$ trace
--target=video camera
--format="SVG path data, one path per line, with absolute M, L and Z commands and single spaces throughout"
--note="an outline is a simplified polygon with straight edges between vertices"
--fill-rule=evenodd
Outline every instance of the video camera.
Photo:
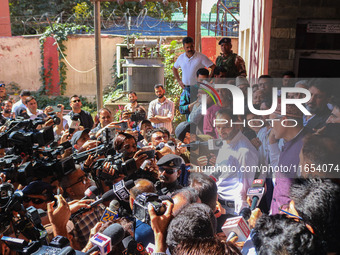
M 137 110 L 134 112 L 126 112 L 129 116 L 130 114 L 130 120 L 134 122 L 137 122 L 142 121 L 146 119 L 146 113 L 145 111 L 140 109 L 141 110 Z
M 44 245 L 37 241 L 33 241 L 29 243 L 22 239 L 9 237 L 4 235 L 1 239 L 10 249 L 24 255 L 55 255 L 78 254 L 87 254 L 82 252 L 74 250 L 70 245 L 69 240 L 65 237 L 61 236 L 57 236 L 52 239 L 48 246 Z
M 148 211 L 148 204 L 150 203 L 153 207 L 157 215 L 162 215 L 165 213 L 166 209 L 165 205 L 163 204 L 161 199 L 157 194 L 153 193 L 143 193 L 139 195 L 138 195 L 136 199 L 134 200 L 133 209 L 133 213 L 134 217 L 145 223 L 151 225 L 149 212 Z
M 31 240 L 38 241 L 43 244 L 45 241 L 47 235 L 46 231 L 41 224 L 41 220 L 37 209 L 32 206 L 26 209 L 24 207 L 22 203 L 23 201 L 23 195 L 22 191 L 14 191 L 14 186 L 10 183 L 5 183 L 0 184 L 0 202 L 1 206 L 0 211 L 0 233 L 4 233 L 11 227 L 13 227 L 15 233 L 22 233 L 27 239 Z
M 64 173 L 74 168 L 74 162 L 72 158 L 59 159 L 59 156 L 63 154 L 65 149 L 69 148 L 72 144 L 66 143 L 54 148 L 46 148 L 54 142 L 53 126 L 50 126 L 39 129 L 37 127 L 45 123 L 45 120 L 38 118 L 34 120 L 23 120 L 17 119 L 11 122 L 7 131 L 0 135 L 0 148 L 7 148 L 8 150 L 5 157 L 0 159 L 0 171 L 6 174 L 7 178 L 14 182 L 18 182 L 21 184 L 25 185 L 35 178 L 43 178 L 51 175 L 61 178 L 64 174 Z M 30 157 L 29 161 L 21 165 L 22 159 L 27 155 L 31 156 Z M 55 124 L 59 124 L 60 118 L 51 116 Z

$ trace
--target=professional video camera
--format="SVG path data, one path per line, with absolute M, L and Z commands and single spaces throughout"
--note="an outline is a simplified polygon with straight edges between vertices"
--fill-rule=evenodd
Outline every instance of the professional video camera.
M 0 135 L 0 148 L 9 148 L 13 147 L 13 153 L 19 155 L 23 153 L 26 154 L 31 155 L 36 148 L 46 146 L 54 141 L 54 135 L 52 126 L 45 127 L 37 130 L 37 126 L 45 124 L 45 120 L 38 118 L 34 120 L 23 120 L 17 119 L 13 121 L 9 124 L 8 130 Z M 61 123 L 59 117 L 54 117 L 53 120 L 55 124 Z
M 143 193 L 139 195 L 138 195 L 136 199 L 134 200 L 133 209 L 133 213 L 134 217 L 135 217 L 141 221 L 150 225 L 151 225 L 150 220 L 150 216 L 148 210 L 148 204 L 150 203 L 153 207 L 157 215 L 162 215 L 165 213 L 166 209 L 165 205 L 163 204 L 161 199 L 157 194 L 153 193 Z
M 44 178 L 48 176 L 54 176 L 61 178 L 65 172 L 74 169 L 74 163 L 72 158 L 59 159 L 59 156 L 63 154 L 65 149 L 66 149 L 72 146 L 69 142 L 60 145 L 60 146 L 52 148 L 47 146 L 52 144 L 54 140 L 54 134 L 52 125 L 44 128 L 37 129 L 38 126 L 45 123 L 45 120 L 39 119 L 38 118 L 34 120 L 23 120 L 17 119 L 11 122 L 7 131 L 0 135 L 0 148 L 8 148 L 7 155 L 0 159 L 0 171 L 6 174 L 7 178 L 13 182 L 18 182 L 21 184 L 25 185 L 35 178 Z M 60 119 L 52 115 L 53 122 L 57 124 L 60 122 Z M 23 158 L 28 155 L 30 156 L 29 160 L 25 163 L 21 164 Z
M 126 112 L 129 116 L 130 114 L 130 120 L 136 122 L 138 122 L 146 119 L 146 112 L 142 109 L 136 109 L 136 111 L 134 112 Z
M 41 220 L 38 212 L 36 208 L 32 207 L 25 209 L 22 203 L 23 199 L 23 195 L 22 191 L 14 191 L 14 186 L 10 183 L 5 183 L 0 184 L 0 202 L 1 206 L 0 211 L 0 233 L 4 233 L 10 228 L 12 227 L 16 235 L 20 233 L 24 235 L 27 239 L 37 241 L 44 245 L 47 233 L 41 224 Z
M 123 159 L 123 153 L 118 153 L 120 154 L 112 155 L 108 155 L 106 158 L 98 160 L 93 168 L 99 170 L 97 175 L 99 179 L 106 181 L 112 181 L 119 177 L 120 174 L 127 176 L 131 175 L 133 173 L 137 170 L 136 164 L 134 159 L 130 159 L 123 162 L 122 157 Z M 115 171 L 115 175 L 111 175 L 103 171 L 102 172 L 102 167 L 106 162 L 110 162 L 113 167 Z
M 70 245 L 69 240 L 65 237 L 61 236 L 57 236 L 52 239 L 48 246 L 47 245 L 43 245 L 38 241 L 33 241 L 29 243 L 22 239 L 3 236 L 1 239 L 10 249 L 24 255 L 55 255 L 78 254 L 86 254 L 79 251 L 75 251 Z

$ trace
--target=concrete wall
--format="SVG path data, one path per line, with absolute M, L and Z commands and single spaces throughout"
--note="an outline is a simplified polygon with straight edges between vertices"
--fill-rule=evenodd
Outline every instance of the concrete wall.
M 79 72 L 75 70 L 68 65 L 67 77 L 66 81 L 67 85 L 66 95 L 78 94 L 89 97 L 94 97 L 96 93 L 96 75 L 94 67 L 95 67 L 95 44 L 94 36 L 90 35 L 80 35 L 78 36 L 71 36 L 65 44 L 67 48 L 66 52 L 67 58 L 72 66 L 79 71 L 86 71 L 93 69 L 92 71 L 84 73 Z M 115 61 L 116 45 L 118 43 L 122 43 L 124 39 L 120 37 L 103 36 L 101 41 L 102 51 L 102 66 L 103 88 L 104 88 L 112 83 L 111 74 L 113 65 Z
M 39 89 L 41 85 L 40 77 L 40 73 L 41 64 L 39 36 L 27 36 L 23 37 L 0 37 L 0 80 L 6 83 L 17 82 L 22 89 L 35 90 Z M 95 67 L 94 37 L 90 35 L 71 36 L 65 43 L 67 49 L 65 53 L 68 61 L 74 68 L 80 71 L 85 71 Z M 85 73 L 78 72 L 73 69 L 67 64 L 68 69 L 67 74 L 67 89 L 65 95 L 79 94 L 91 98 L 95 97 L 96 89 L 95 70 Z M 111 69 L 115 60 L 116 43 L 123 43 L 123 37 L 115 37 L 102 35 L 102 42 L 103 79 L 103 88 L 111 83 Z
M 0 80 L 6 83 L 17 82 L 22 89 L 35 90 L 39 89 L 41 85 L 40 76 L 41 64 L 39 36 L 28 36 L 20 37 L 0 37 Z M 74 94 L 78 94 L 93 99 L 96 93 L 95 58 L 94 35 L 73 35 L 64 43 L 67 48 L 65 52 L 66 58 L 72 67 L 67 63 L 68 70 L 66 77 L 67 87 L 65 95 L 70 96 Z M 103 86 L 104 88 L 112 83 L 111 72 L 112 67 L 115 61 L 116 43 L 123 43 L 124 37 L 118 36 L 102 35 L 102 64 Z M 202 52 L 209 56 L 213 63 L 221 51 L 218 43 L 221 38 L 210 37 L 202 39 Z M 182 37 L 167 37 L 163 43 L 167 44 L 174 40 L 179 40 L 181 43 Z M 232 38 L 233 48 L 234 52 L 238 53 L 238 38 Z
M 339 19 L 340 15 L 340 0 L 273 0 L 270 46 L 269 61 L 269 74 L 275 77 L 281 77 L 283 71 L 294 70 L 295 51 L 296 25 L 297 19 Z
M 7 84 L 11 82 L 15 82 L 19 84 L 23 89 L 36 90 L 41 86 L 39 70 L 40 72 L 41 64 L 39 42 L 38 37 L 18 37 L 0 37 L 0 80 Z

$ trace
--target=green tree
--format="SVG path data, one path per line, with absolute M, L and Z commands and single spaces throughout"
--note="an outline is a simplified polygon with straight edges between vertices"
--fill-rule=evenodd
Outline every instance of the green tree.
M 217 13 L 217 4 L 214 4 L 212 7 L 210 12 L 213 13 Z

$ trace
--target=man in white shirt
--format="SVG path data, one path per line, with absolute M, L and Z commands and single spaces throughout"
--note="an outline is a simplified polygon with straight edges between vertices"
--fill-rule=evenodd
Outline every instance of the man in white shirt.
M 226 209 L 227 213 L 239 213 L 243 207 L 247 206 L 246 199 L 247 190 L 250 188 L 255 176 L 255 170 L 252 171 L 252 166 L 258 166 L 258 152 L 248 139 L 245 137 L 236 125 L 230 122 L 237 122 L 237 116 L 233 115 L 231 111 L 225 108 L 221 108 L 216 114 L 216 119 L 221 119 L 226 121 L 216 122 L 216 128 L 219 135 L 223 140 L 223 147 L 219 150 L 216 162 L 215 172 L 211 174 L 216 178 L 216 182 L 218 189 L 219 200 L 222 206 Z
M 198 69 L 206 67 L 211 69 L 210 73 L 210 77 L 212 77 L 215 65 L 209 58 L 201 53 L 194 50 L 194 43 L 192 37 L 185 37 L 182 42 L 183 42 L 183 47 L 186 53 L 181 54 L 178 58 L 173 67 L 174 78 L 175 77 L 179 84 L 183 89 L 187 86 L 195 85 L 197 81 L 196 78 L 196 73 Z M 178 70 L 180 67 L 182 70 L 182 79 L 180 78 Z
M 20 100 L 14 104 L 13 104 L 12 108 L 12 112 L 14 112 L 15 113 L 18 108 L 22 107 L 26 109 L 27 108 L 25 104 L 25 101 L 27 97 L 31 96 L 31 95 L 30 91 L 26 90 L 22 90 L 20 94 Z
M 154 100 L 150 102 L 148 110 L 148 119 L 152 122 L 153 126 L 157 128 L 164 127 L 171 133 L 172 133 L 172 122 L 174 115 L 174 103 L 168 99 L 164 96 L 165 92 L 165 90 L 162 84 L 157 84 L 154 88 L 157 99 Z
M 42 110 L 38 109 L 37 103 L 36 99 L 32 96 L 30 96 L 26 98 L 25 102 L 27 109 L 27 113 L 30 117 L 31 120 L 33 120 L 37 118 L 37 117 L 41 117 L 43 118 L 47 117 Z

